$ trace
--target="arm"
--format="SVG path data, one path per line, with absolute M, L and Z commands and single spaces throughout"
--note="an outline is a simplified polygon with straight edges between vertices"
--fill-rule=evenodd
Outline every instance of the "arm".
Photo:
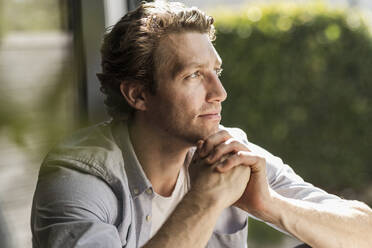
M 188 192 L 169 218 L 158 232 L 143 248 L 172 247 L 186 248 L 189 247 L 205 247 L 213 231 L 213 229 L 222 210 L 216 203 L 208 202 L 197 194 L 190 192 Z
M 322 203 L 315 203 L 292 199 L 284 197 L 272 191 L 272 199 L 271 204 L 276 208 L 261 209 L 269 218 L 266 220 L 289 232 L 301 240 L 313 247 L 359 247 L 357 248 L 369 247 L 372 243 L 372 239 L 370 235 L 372 232 L 372 210 L 366 205 L 357 201 L 337 201 L 333 200 Z
M 205 247 L 210 238 L 218 218 L 223 210 L 227 207 L 231 206 L 242 194 L 246 186 L 250 176 L 250 171 L 249 167 L 237 166 L 227 173 L 219 173 L 216 169 L 219 163 L 211 165 L 207 164 L 205 160 L 197 156 L 197 152 L 190 166 L 191 190 L 186 195 L 159 231 L 143 248 L 169 248 L 173 247 L 184 248 L 192 247 L 194 248 Z M 214 141 L 218 143 L 220 139 L 224 139 L 223 134 L 219 134 Z M 241 163 L 245 158 L 237 158 L 234 162 L 236 165 Z
M 115 224 L 120 207 L 119 202 L 110 188 L 107 184 L 94 176 L 59 166 L 53 166 L 52 172 L 45 176 L 40 177 L 35 194 L 32 212 L 32 228 L 34 247 L 121 247 L 134 248 L 134 244 L 127 244 L 124 235 L 122 241 Z M 223 209 L 231 205 L 242 195 L 250 176 L 250 169 L 246 167 L 237 167 L 229 173 L 219 174 L 213 166 L 206 166 L 201 159 L 195 159 L 190 167 L 191 189 L 180 203 L 174 212 L 155 236 L 144 246 L 153 248 L 160 247 L 164 248 L 171 247 L 205 247 L 211 235 L 217 220 Z M 128 213 L 124 209 L 123 214 Z
M 47 175 L 40 176 L 34 197 L 31 218 L 31 226 L 33 237 L 33 246 L 42 248 L 76 247 L 127 247 L 120 239 L 118 231 L 114 223 L 119 204 L 115 196 L 109 186 L 99 179 L 93 176 L 66 168 L 55 166 L 51 170 Z
M 288 173 L 289 181 L 293 181 L 294 184 L 289 183 L 285 177 L 278 180 L 273 180 L 279 175 L 269 175 L 269 183 L 276 188 L 281 195 L 276 192 L 268 185 L 266 157 L 271 161 L 272 157 L 260 154 L 255 151 L 254 147 L 247 147 L 248 142 L 241 142 L 233 139 L 216 147 L 210 146 L 205 148 L 205 155 L 210 163 L 220 160 L 226 152 L 236 153 L 239 151 L 245 151 L 247 156 L 255 157 L 257 162 L 242 163 L 242 165 L 251 167 L 251 176 L 243 195 L 235 204 L 255 217 L 272 224 L 282 229 L 287 231 L 299 239 L 314 247 L 370 247 L 372 240 L 370 233 L 372 233 L 372 210 L 366 205 L 360 202 L 342 200 L 336 196 L 330 195 L 304 182 L 294 173 Z M 234 167 L 227 158 L 223 167 L 217 169 L 223 173 Z M 291 171 L 290 167 L 286 167 L 286 170 Z M 308 190 L 311 186 L 314 190 Z M 299 198 L 294 200 L 292 197 Z
M 263 170 L 257 167 L 256 177 L 266 174 L 266 168 L 271 169 L 267 174 L 268 180 L 258 180 L 256 186 L 248 184 L 248 187 L 269 188 L 269 191 L 265 191 L 269 197 L 263 197 L 251 192 L 251 196 L 246 195 L 245 200 L 244 208 L 252 213 L 256 212 L 255 216 L 280 228 L 287 231 L 299 239 L 314 247 L 369 247 L 372 242 L 371 237 L 367 237 L 369 233 L 372 233 L 372 211 L 368 206 L 360 202 L 343 200 L 336 196 L 328 193 L 305 182 L 298 176 L 293 171 L 289 166 L 283 164 L 281 160 L 265 151 L 261 148 L 253 146 L 248 146 L 252 151 L 264 157 L 262 165 Z M 258 201 L 267 199 L 268 203 L 255 204 Z M 273 206 L 270 208 L 264 208 L 268 206 Z M 256 174 L 252 173 L 252 177 Z

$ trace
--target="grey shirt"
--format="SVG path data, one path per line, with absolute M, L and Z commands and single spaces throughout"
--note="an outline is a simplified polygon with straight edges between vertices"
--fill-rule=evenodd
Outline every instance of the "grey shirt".
M 143 246 L 148 240 L 150 236 L 153 192 L 151 183 L 147 178 L 138 161 L 131 144 L 126 124 L 122 122 L 105 122 L 79 131 L 53 149 L 47 156 L 41 166 L 32 208 L 31 221 L 31 228 L 33 236 L 33 247 L 120 247 L 133 248 Z M 277 157 L 272 155 L 263 149 L 247 141 L 245 133 L 238 128 L 226 128 L 220 127 L 227 130 L 234 137 L 247 145 L 251 151 L 258 153 L 266 158 L 268 182 L 272 189 L 285 196 L 315 202 L 339 199 L 305 182 Z M 212 248 L 227 247 L 241 248 L 246 247 L 248 218 L 249 214 L 235 207 L 229 207 L 223 211 L 217 222 L 216 226 L 207 246 Z M 190 149 L 185 163 L 189 163 L 195 149 Z

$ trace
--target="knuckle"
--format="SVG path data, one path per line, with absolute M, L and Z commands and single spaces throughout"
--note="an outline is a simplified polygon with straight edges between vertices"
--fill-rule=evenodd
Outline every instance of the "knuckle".
M 227 145 L 224 144 L 222 144 L 220 145 L 216 147 L 215 146 L 214 153 L 216 154 L 220 153 L 220 152 L 225 149 L 223 148 Z
M 260 155 L 256 155 L 256 157 L 260 160 L 265 160 L 265 157 L 264 157 Z
M 262 156 L 258 155 L 256 155 L 257 160 L 261 162 L 265 162 L 266 164 L 266 158 Z
M 246 156 L 247 155 L 243 152 L 239 152 L 235 154 L 237 155 L 235 156 L 239 156 L 237 157 L 242 158 Z
M 229 134 L 226 130 L 222 130 L 220 131 L 221 135 L 225 136 L 229 136 Z
M 256 160 L 259 160 L 261 158 L 259 156 L 255 154 L 251 154 L 251 157 Z
M 233 140 L 232 142 L 231 142 L 233 146 L 237 147 L 241 145 L 241 144 L 238 140 L 234 139 Z
M 221 133 L 222 137 L 226 138 L 227 139 L 232 137 L 228 131 L 224 130 L 222 130 Z
M 223 143 L 229 145 L 233 143 L 234 143 L 235 139 L 233 138 L 229 138 Z

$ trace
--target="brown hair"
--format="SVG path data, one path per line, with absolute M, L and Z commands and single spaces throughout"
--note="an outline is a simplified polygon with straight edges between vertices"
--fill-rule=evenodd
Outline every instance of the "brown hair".
M 102 62 L 102 73 L 98 73 L 97 76 L 101 83 L 101 90 L 106 96 L 105 103 L 108 112 L 113 118 L 128 119 L 134 111 L 125 100 L 120 91 L 120 84 L 124 81 L 139 83 L 144 85 L 151 93 L 155 94 L 156 89 L 155 74 L 156 69 L 164 62 L 160 56 L 155 56 L 159 41 L 167 35 L 171 33 L 176 33 L 188 31 L 196 31 L 202 33 L 207 33 L 212 41 L 215 39 L 215 30 L 213 25 L 214 19 L 207 15 L 195 7 L 187 7 L 180 3 L 161 1 L 157 1 L 149 3 L 143 2 L 133 11 L 129 12 L 105 35 L 101 50 Z

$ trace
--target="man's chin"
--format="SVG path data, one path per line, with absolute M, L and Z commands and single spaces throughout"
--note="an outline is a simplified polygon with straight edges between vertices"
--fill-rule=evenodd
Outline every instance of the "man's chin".
M 219 128 L 219 124 L 216 123 L 215 125 L 207 125 L 209 126 L 203 125 L 204 126 L 195 127 L 191 130 L 190 130 L 183 132 L 182 137 L 184 140 L 185 141 L 192 146 L 196 145 L 196 143 L 200 140 L 205 140 L 211 136 L 212 135 L 216 133 L 220 130 Z
M 208 137 L 214 134 L 215 134 L 220 131 L 220 127 L 219 124 L 217 125 L 215 125 L 211 130 Z
M 216 126 L 207 127 L 209 128 L 204 128 L 202 132 L 201 131 L 200 136 L 198 140 L 205 140 L 211 136 L 212 135 L 218 132 L 219 130 L 219 125 L 214 125 Z

